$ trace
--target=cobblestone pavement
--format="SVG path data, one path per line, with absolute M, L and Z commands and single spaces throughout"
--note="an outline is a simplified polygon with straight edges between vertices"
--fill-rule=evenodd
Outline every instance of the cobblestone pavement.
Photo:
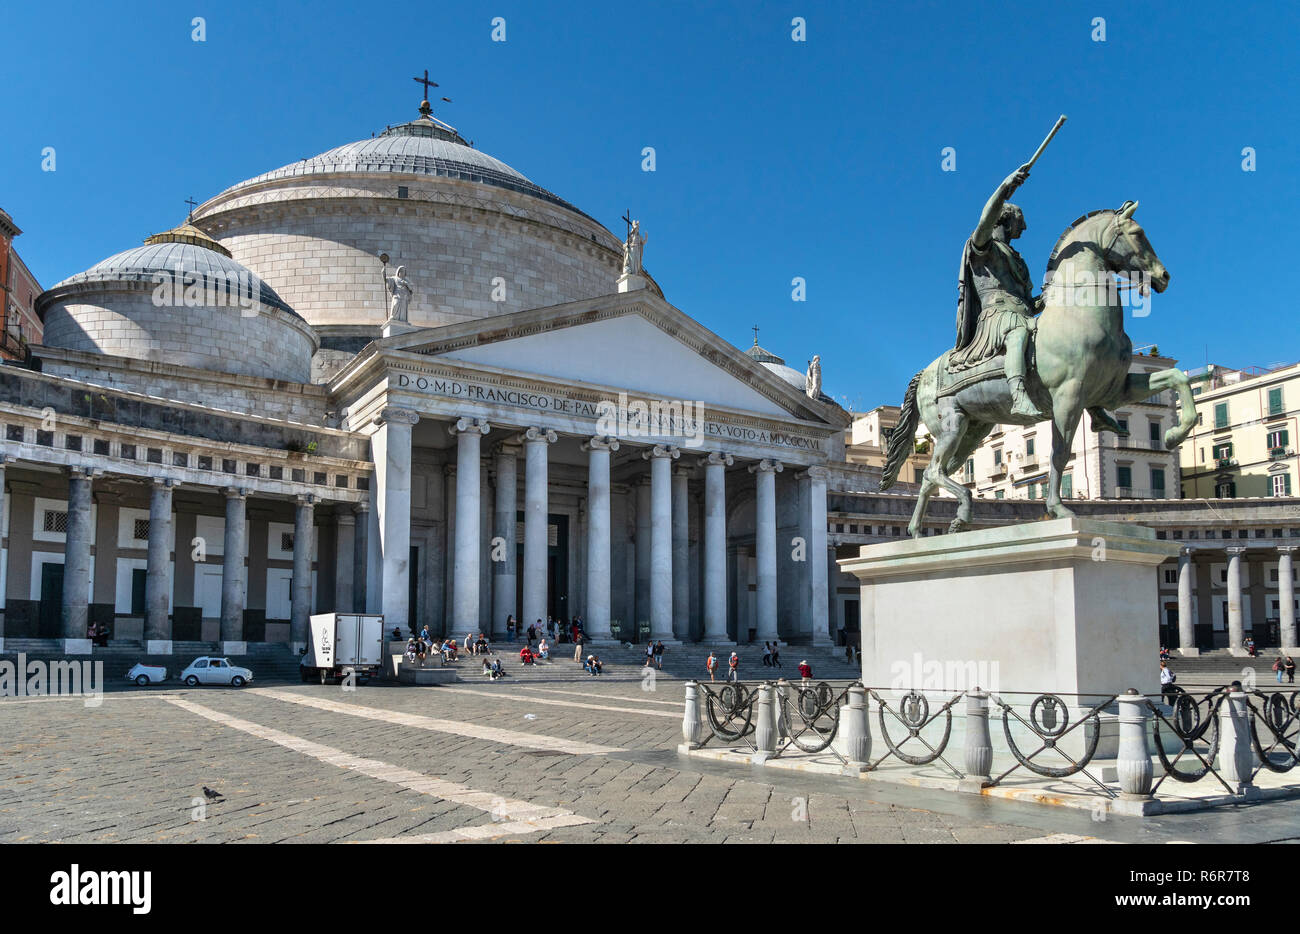
M 348 692 L 336 686 L 288 684 L 236 689 L 133 689 L 107 693 L 100 707 L 86 707 L 78 697 L 0 700 L 7 728 L 0 744 L 0 842 L 326 842 L 492 840 L 526 842 L 896 842 L 921 843 L 1247 841 L 1297 839 L 1300 822 L 1285 803 L 1222 813 L 1094 822 L 1084 813 L 837 778 L 729 767 L 679 757 L 681 686 L 674 679 L 647 693 L 635 678 L 599 680 L 561 673 L 545 682 L 468 683 L 442 689 L 371 685 Z M 204 785 L 223 796 L 207 804 Z

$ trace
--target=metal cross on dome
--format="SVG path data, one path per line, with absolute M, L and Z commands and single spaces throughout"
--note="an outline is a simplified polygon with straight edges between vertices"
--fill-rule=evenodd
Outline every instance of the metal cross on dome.
M 197 206 L 197 202 L 191 197 L 184 202 L 190 207 L 189 213 L 189 217 L 192 218 L 193 209 Z
M 429 87 L 439 87 L 438 83 L 429 79 L 427 69 L 425 69 L 422 77 L 416 77 L 412 79 L 417 83 L 421 83 L 423 87 L 423 94 L 425 100 L 429 98 Z

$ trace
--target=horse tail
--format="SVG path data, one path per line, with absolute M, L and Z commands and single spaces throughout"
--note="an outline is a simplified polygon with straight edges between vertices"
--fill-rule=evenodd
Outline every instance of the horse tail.
M 890 436 L 880 489 L 886 490 L 893 485 L 903 465 L 914 450 L 915 442 L 915 434 L 919 419 L 919 408 L 917 402 L 917 389 L 924 371 L 917 373 L 910 381 L 905 394 L 899 421 Z

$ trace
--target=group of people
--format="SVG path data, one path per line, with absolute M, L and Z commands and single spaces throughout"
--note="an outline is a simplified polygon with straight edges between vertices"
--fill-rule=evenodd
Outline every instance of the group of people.
M 407 641 L 405 655 L 408 661 L 417 662 L 422 666 L 426 658 L 432 655 L 441 655 L 446 661 L 458 661 L 462 651 L 467 655 L 492 655 L 491 645 L 484 633 L 473 634 L 467 633 L 462 644 L 449 637 L 436 638 L 431 635 L 426 624 L 417 635 L 413 630 Z M 400 639 L 400 630 L 395 629 L 393 635 Z
M 107 647 L 109 636 L 109 624 L 92 621 L 87 625 L 87 637 L 95 646 Z
M 665 649 L 664 644 L 661 640 L 648 642 L 645 651 L 645 661 L 643 667 L 652 667 L 662 671 L 663 665 L 663 658 Z
M 763 664 L 768 667 L 783 667 L 780 663 L 778 642 L 764 642 Z M 735 682 L 739 680 L 740 659 L 738 653 L 733 650 L 727 660 L 727 669 L 725 677 L 726 682 Z M 711 651 L 706 661 L 706 670 L 712 683 L 716 680 L 716 676 L 719 666 L 719 661 L 715 653 Z M 808 661 L 804 659 L 798 664 L 797 669 L 803 681 L 808 681 L 812 679 L 813 675 L 812 669 Z
M 544 639 L 549 639 L 553 642 L 576 642 L 583 631 L 583 625 L 581 617 L 575 615 L 567 625 L 562 619 L 558 620 L 551 616 L 547 617 L 545 623 L 539 618 L 522 631 L 520 625 L 513 615 L 508 615 L 506 623 L 506 632 L 508 641 L 513 642 L 522 634 L 526 635 L 529 644 Z

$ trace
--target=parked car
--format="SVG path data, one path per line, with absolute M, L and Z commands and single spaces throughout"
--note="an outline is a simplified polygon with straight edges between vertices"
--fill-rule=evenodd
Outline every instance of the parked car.
M 138 662 L 126 675 L 127 680 L 133 681 L 141 687 L 164 682 L 167 678 L 167 670 L 163 667 L 146 665 Z
M 193 687 L 202 684 L 220 684 L 241 687 L 253 680 L 253 674 L 249 669 L 232 665 L 227 658 L 206 656 L 197 658 L 179 674 L 180 680 L 187 685 Z

